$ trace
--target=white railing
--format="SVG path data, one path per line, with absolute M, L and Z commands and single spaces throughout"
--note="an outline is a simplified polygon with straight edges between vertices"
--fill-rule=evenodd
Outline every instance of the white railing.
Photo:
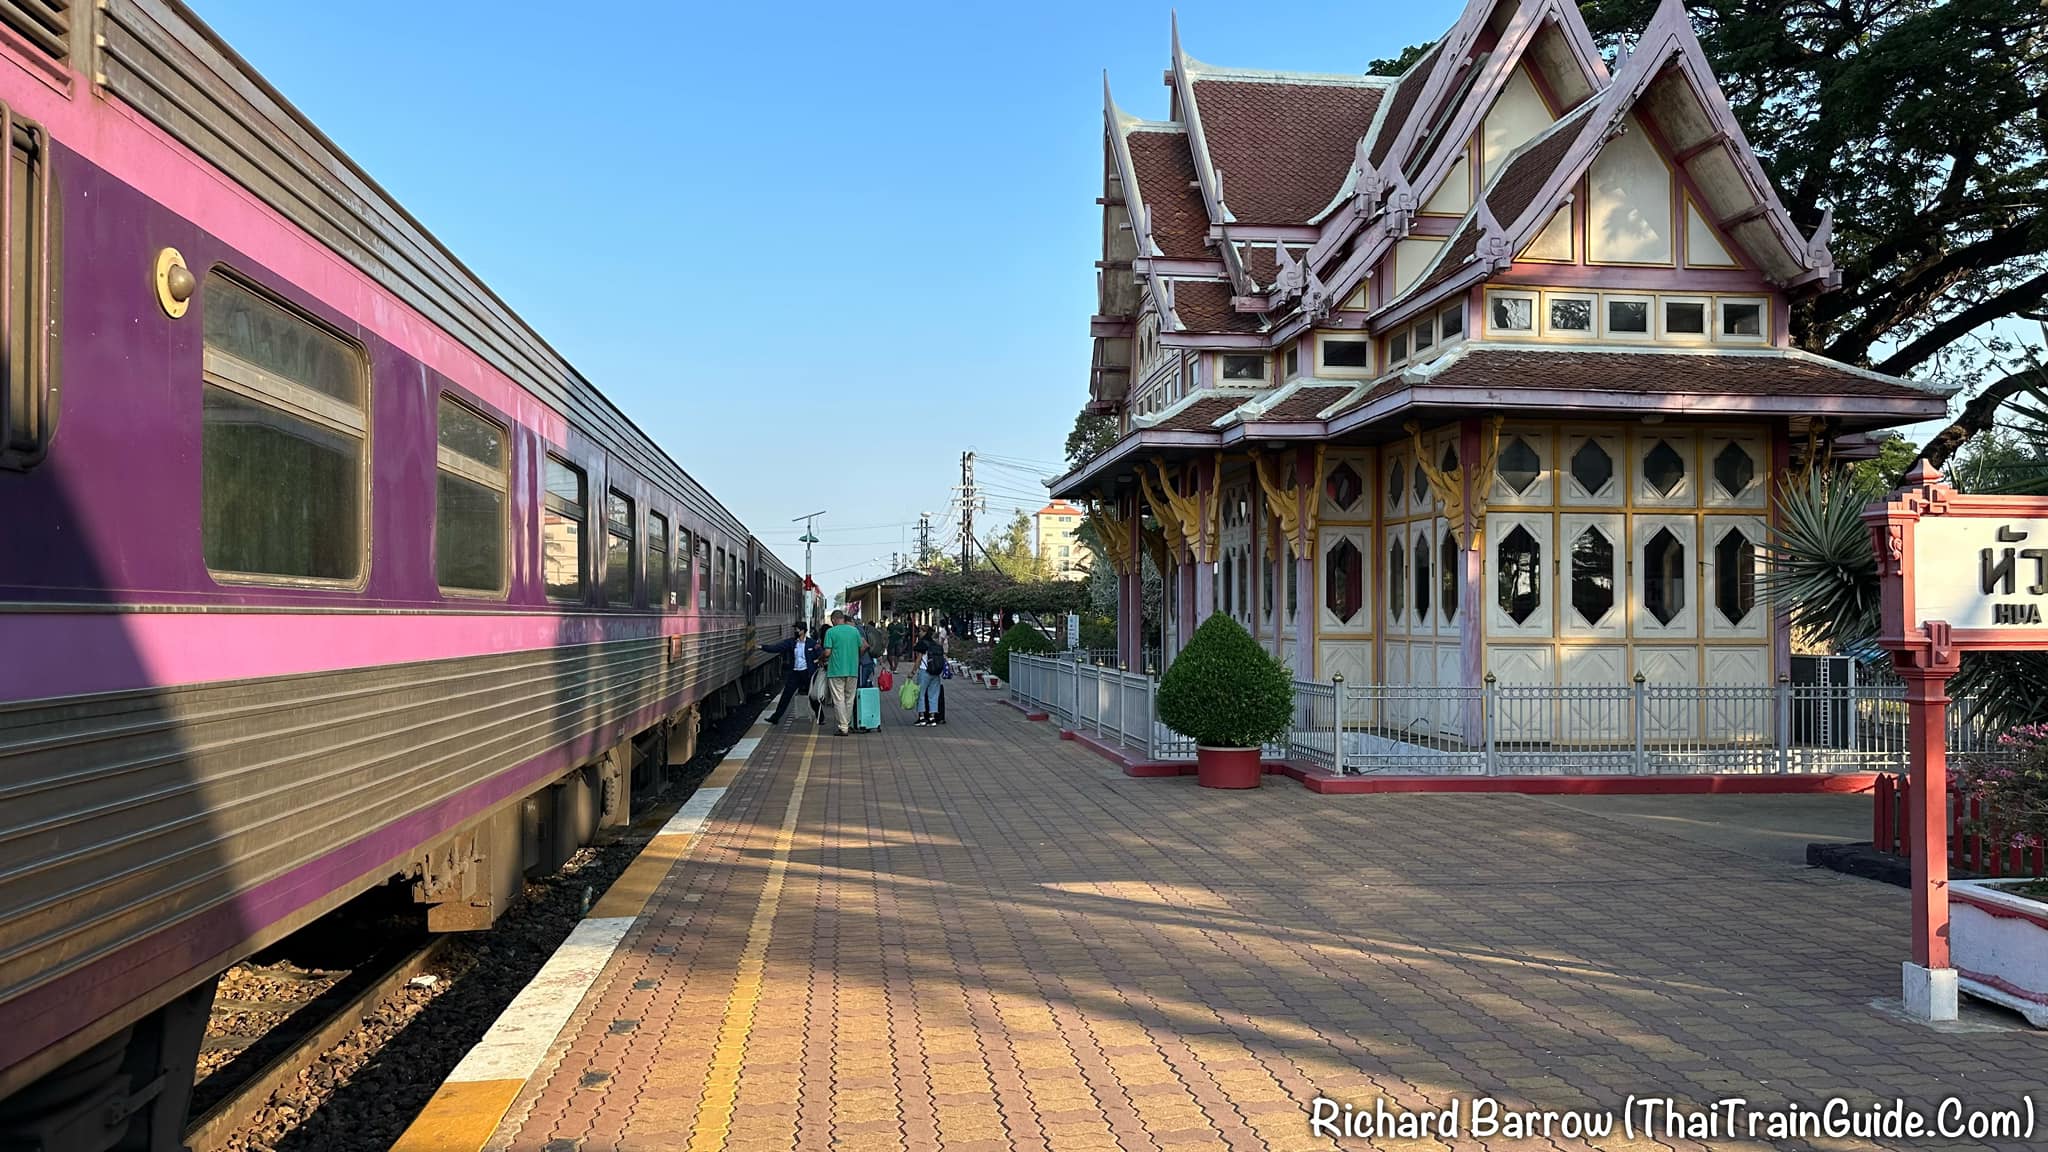
M 1340 773 L 1401 775 L 1794 774 L 1906 770 L 1906 710 L 1901 686 L 1887 684 L 1683 686 L 1649 684 L 1542 686 L 1487 684 L 1476 686 L 1345 685 L 1339 677 L 1328 683 L 1295 681 L 1295 715 L 1285 738 L 1265 748 L 1268 758 L 1293 760 Z M 1151 761 L 1192 760 L 1193 741 L 1156 721 L 1156 678 L 1071 657 L 1011 656 L 1011 698 Z M 1965 753 L 1987 746 L 1991 735 L 1960 700 L 1951 710 L 1949 747 Z

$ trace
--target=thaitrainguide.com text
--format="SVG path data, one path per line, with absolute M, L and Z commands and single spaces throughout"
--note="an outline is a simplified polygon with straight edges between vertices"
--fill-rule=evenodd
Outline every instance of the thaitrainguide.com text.
M 1442 1109 L 1412 1110 L 1379 1098 L 1367 1105 L 1352 1105 L 1320 1097 L 1311 1102 L 1310 1131 L 1328 1137 L 1379 1141 L 1542 1138 L 1571 1141 L 1621 1136 L 1630 1139 L 1741 1139 L 1771 1141 L 1830 1139 L 1955 1140 L 2032 1139 L 2036 1130 L 2036 1105 L 2029 1095 L 2006 1104 L 1985 1106 L 1952 1097 L 1930 1105 L 1834 1098 L 1807 1105 L 1788 1103 L 1754 1108 L 1745 1097 L 1725 1097 L 1703 1105 L 1657 1096 L 1630 1096 L 1619 1108 L 1547 1110 L 1521 1107 L 1490 1097 L 1455 1098 Z

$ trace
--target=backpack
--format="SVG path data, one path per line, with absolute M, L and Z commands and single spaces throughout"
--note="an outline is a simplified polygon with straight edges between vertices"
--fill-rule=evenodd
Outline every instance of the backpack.
M 929 674 L 938 675 L 943 673 L 946 663 L 944 647 L 936 642 L 932 642 L 925 659 L 925 669 Z

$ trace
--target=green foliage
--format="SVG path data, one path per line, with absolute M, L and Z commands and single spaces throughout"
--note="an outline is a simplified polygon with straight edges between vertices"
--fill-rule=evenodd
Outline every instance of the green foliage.
M 1084 649 L 1115 649 L 1118 642 L 1115 617 L 1102 615 L 1100 616 L 1084 616 L 1081 622 L 1079 640 L 1080 647 Z
M 1084 409 L 1077 416 L 1064 447 L 1065 457 L 1071 465 L 1078 467 L 1115 444 L 1120 437 L 1119 423 L 1116 417 L 1109 415 L 1091 414 Z
M 2025 850 L 2048 843 L 2048 727 L 2031 725 L 2015 727 L 2001 736 L 1994 749 L 1962 757 L 1955 778 L 1958 792 L 1982 800 L 1981 814 L 1966 821 L 1966 827 L 1975 834 L 1999 837 L 1988 846 L 1995 850 L 2009 846 Z
M 934 610 L 951 615 L 983 614 L 989 611 L 998 590 L 1008 583 L 998 574 L 985 568 L 966 573 L 955 571 L 941 573 L 928 578 L 902 597 L 899 603 L 907 610 Z
M 1764 588 L 1773 602 L 1790 606 L 1793 627 L 1812 642 L 1834 650 L 1846 650 L 1866 643 L 1878 631 L 1880 602 L 1876 560 L 1868 529 L 1860 519 L 1864 507 L 1887 489 L 1873 477 L 1860 477 L 1853 471 L 1824 472 L 1816 468 L 1803 479 L 1790 478 L 1778 491 L 1778 523 L 1772 530 Z
M 1434 44 L 1433 40 L 1406 47 L 1394 58 L 1377 58 L 1368 63 L 1367 68 L 1368 74 L 1384 77 L 1397 77 L 1403 75 L 1413 64 L 1424 56 Z
M 1033 526 L 1031 516 L 1020 508 L 1015 511 L 1010 522 L 983 542 L 987 561 L 1004 576 L 1012 580 L 1025 581 L 1041 580 L 1050 575 L 1049 568 L 1035 552 Z
M 1049 639 L 1036 627 L 1021 622 L 1011 626 L 999 639 L 994 648 L 990 663 L 991 669 L 997 677 L 1007 681 L 1010 677 L 1010 655 L 1015 652 L 1030 654 L 1050 654 L 1058 650 L 1053 641 Z
M 991 610 L 1050 616 L 1083 611 L 1087 604 L 1087 582 L 1083 580 L 1038 580 L 1010 584 L 997 590 L 991 599 Z
M 1157 692 L 1159 719 L 1202 746 L 1229 748 L 1257 747 L 1286 733 L 1294 714 L 1292 673 L 1270 655 L 1233 618 L 1218 612 L 1203 623 L 1167 670 Z
M 1893 431 L 1880 445 L 1878 453 L 1873 459 L 1856 462 L 1849 470 L 1857 487 L 1867 491 L 1884 492 L 1895 488 L 1917 457 L 1918 448 L 1903 436 Z

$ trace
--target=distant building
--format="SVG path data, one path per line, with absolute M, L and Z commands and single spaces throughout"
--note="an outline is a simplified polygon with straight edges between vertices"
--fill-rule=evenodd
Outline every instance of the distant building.
M 1036 553 L 1052 575 L 1060 579 L 1077 579 L 1085 576 L 1090 568 L 1091 552 L 1075 538 L 1084 514 L 1076 505 L 1056 500 L 1038 511 L 1034 517 L 1034 546 Z

